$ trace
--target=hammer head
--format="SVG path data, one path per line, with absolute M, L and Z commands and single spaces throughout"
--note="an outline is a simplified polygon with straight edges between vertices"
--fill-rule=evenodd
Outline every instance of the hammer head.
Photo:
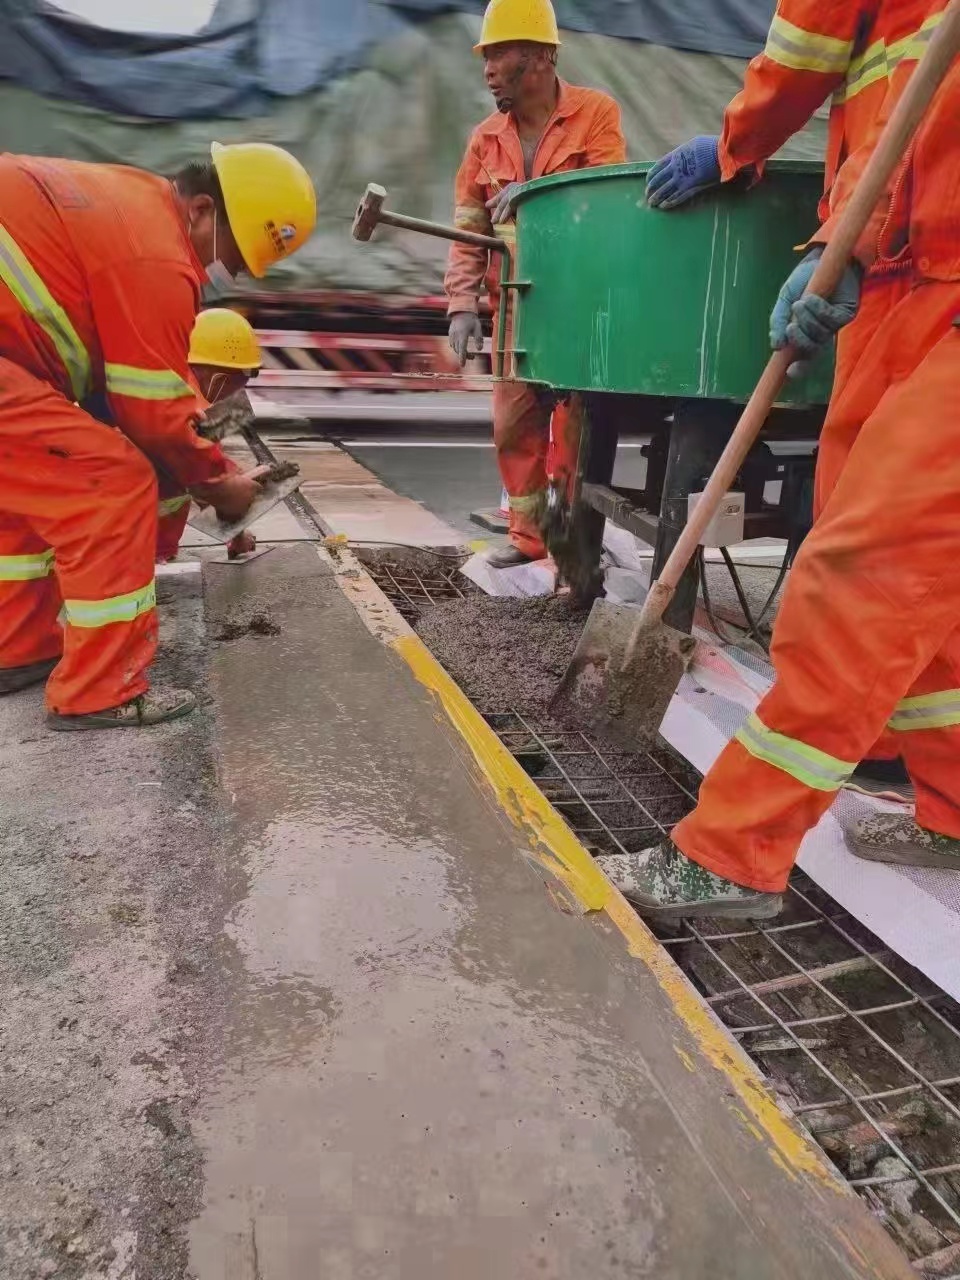
M 380 221 L 380 216 L 387 194 L 386 189 L 376 183 L 369 184 L 356 212 L 352 230 L 353 238 L 362 242 L 370 241 L 374 230 Z

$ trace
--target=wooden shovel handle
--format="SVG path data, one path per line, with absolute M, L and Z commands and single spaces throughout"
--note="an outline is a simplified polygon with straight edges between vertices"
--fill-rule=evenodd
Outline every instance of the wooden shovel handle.
M 829 298 L 838 286 L 857 245 L 922 120 L 931 101 L 960 49 L 960 0 L 951 0 L 940 24 L 884 130 L 820 260 L 806 292 Z M 779 396 L 791 364 L 799 358 L 793 349 L 787 348 L 772 355 L 694 511 L 681 534 L 657 582 L 651 588 L 640 615 L 638 628 L 659 621 L 671 601 L 679 582 L 701 542 L 704 533 L 734 481 Z

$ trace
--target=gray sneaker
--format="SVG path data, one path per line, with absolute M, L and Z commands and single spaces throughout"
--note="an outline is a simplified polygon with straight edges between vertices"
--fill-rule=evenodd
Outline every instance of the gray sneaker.
M 920 827 L 912 816 L 897 814 L 879 814 L 862 820 L 845 832 L 848 847 L 858 857 L 875 862 L 933 868 L 944 868 L 960 871 L 960 840 L 933 832 Z
M 667 921 L 695 917 L 715 917 L 739 919 L 771 919 L 782 911 L 782 895 L 761 892 L 735 883 L 714 874 L 688 858 L 668 839 L 658 845 L 633 854 L 600 856 L 595 861 L 612 882 L 645 918 Z
M 10 694 L 27 688 L 45 682 L 61 659 L 58 657 L 14 668 L 0 668 L 0 696 Z
M 118 707 L 80 715 L 64 715 L 54 712 L 47 712 L 47 722 L 50 728 L 60 731 L 76 731 L 150 727 L 185 717 L 195 709 L 197 704 L 194 694 L 186 689 L 154 689 Z

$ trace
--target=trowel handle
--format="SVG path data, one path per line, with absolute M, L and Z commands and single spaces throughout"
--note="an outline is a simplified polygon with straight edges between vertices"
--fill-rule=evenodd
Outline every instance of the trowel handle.
M 841 217 L 806 291 L 828 298 L 838 286 L 855 249 L 922 120 L 933 97 L 960 50 L 960 0 L 952 0 L 888 122 Z M 641 629 L 661 619 L 707 528 L 727 494 L 779 396 L 791 364 L 799 358 L 792 348 L 774 352 L 705 488 L 660 575 L 649 592 L 628 647 L 628 661 L 636 647 Z

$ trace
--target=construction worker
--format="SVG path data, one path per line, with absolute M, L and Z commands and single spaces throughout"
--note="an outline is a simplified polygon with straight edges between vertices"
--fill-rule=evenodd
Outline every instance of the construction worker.
M 701 136 L 669 153 L 652 168 L 648 180 L 648 202 L 655 208 L 675 210 L 700 192 L 746 172 L 759 179 L 768 158 L 805 125 L 828 97 L 832 96 L 825 163 L 825 192 L 820 208 L 821 220 L 829 215 L 829 197 L 839 166 L 865 143 L 885 99 L 892 73 L 900 66 L 914 66 L 940 16 L 929 12 L 929 0 L 853 0 L 848 4 L 825 6 L 818 0 L 779 0 L 764 51 L 748 65 L 743 88 L 726 109 L 721 136 Z M 903 261 L 873 264 L 866 277 L 861 304 L 854 323 L 842 331 L 837 346 L 836 390 L 839 390 L 893 299 L 905 295 L 911 279 Z M 885 734 L 856 772 L 859 777 L 892 785 L 906 781 L 894 734 Z M 833 488 L 846 457 L 832 452 L 827 441 L 819 451 L 814 504 L 815 519 Z
M 297 249 L 311 233 L 317 216 L 314 188 L 304 168 L 285 151 L 265 144 L 213 145 L 210 161 L 188 165 L 172 181 L 130 168 L 12 155 L 0 156 L 0 487 L 0 690 L 7 692 L 45 680 L 49 723 L 60 730 L 150 725 L 188 714 L 196 702 L 189 691 L 148 692 L 146 673 L 157 645 L 154 575 L 158 496 L 155 466 L 229 520 L 243 516 L 258 494 L 258 474 L 232 470 L 220 448 L 200 438 L 193 425 L 205 406 L 192 385 L 186 354 L 203 284 L 223 288 L 244 268 L 256 277 Z M 90 397 L 105 397 L 114 428 L 96 420 L 79 405 Z
M 957 119 L 960 112 L 960 63 L 954 63 L 834 297 L 803 296 L 819 249 L 792 271 L 771 320 L 775 346 L 791 344 L 806 356 L 817 352 L 855 313 L 863 270 L 876 261 L 908 263 L 909 289 L 891 300 L 850 374 L 831 401 L 823 436 L 847 459 L 788 582 L 774 641 L 775 685 L 704 779 L 697 807 L 661 846 L 600 861 L 644 914 L 662 918 L 695 915 L 765 918 L 776 914 L 803 837 L 825 813 L 858 761 L 886 724 L 897 733 L 917 797 L 916 816 L 876 815 L 847 832 L 848 844 L 858 856 L 884 862 L 960 870 L 960 585 L 955 567 L 960 559 L 960 258 Z M 830 201 L 834 214 L 844 207 L 873 142 L 853 155 L 838 175 Z M 912 68 L 900 66 L 892 77 L 886 105 L 874 126 L 873 141 Z M 830 217 L 815 240 L 828 242 L 836 220 Z
M 512 201 L 521 182 L 553 173 L 625 161 L 625 146 L 617 103 L 600 91 L 571 86 L 557 77 L 556 66 L 560 38 L 551 0 L 491 0 L 485 12 L 480 39 L 474 50 L 483 57 L 485 80 L 498 108 L 473 132 L 456 180 L 456 225 L 462 229 L 500 236 L 510 246 L 515 240 Z M 510 504 L 510 544 L 489 556 L 490 564 L 503 568 L 541 558 L 546 554 L 538 519 L 547 491 L 547 459 L 553 414 L 554 470 L 572 480 L 578 452 L 576 416 L 564 405 L 553 411 L 550 399 L 511 377 L 512 369 L 504 367 L 505 378 L 494 385 L 494 437 L 501 476 Z M 450 344 L 462 366 L 470 354 L 482 351 L 483 334 L 477 306 L 485 284 L 495 313 L 498 305 L 499 255 L 456 243 L 451 248 L 445 286 L 449 300 Z M 512 326 L 512 313 L 504 335 L 495 335 L 509 349 Z
M 245 388 L 250 380 L 256 376 L 262 364 L 259 344 L 253 329 L 242 315 L 228 308 L 208 308 L 198 315 L 192 332 L 188 357 L 191 372 L 204 399 L 211 404 Z M 157 561 L 166 562 L 176 558 L 189 513 L 191 496 L 164 473 L 158 473 L 159 507 Z M 253 550 L 256 544 L 253 535 L 246 531 L 228 544 L 228 555 L 237 556 Z

